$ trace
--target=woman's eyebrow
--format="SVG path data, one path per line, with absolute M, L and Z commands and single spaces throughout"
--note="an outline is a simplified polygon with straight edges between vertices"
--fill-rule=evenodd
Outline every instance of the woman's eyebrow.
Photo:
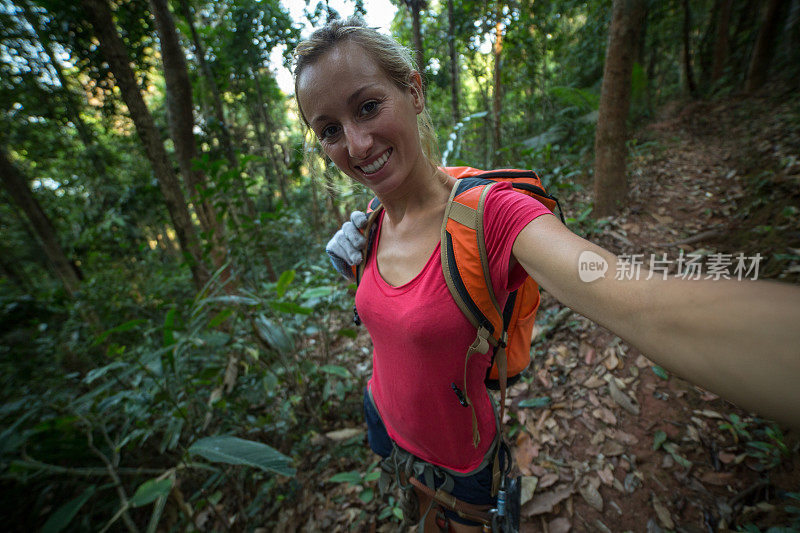
M 348 105 L 350 105 L 356 100 L 358 100 L 363 92 L 371 88 L 373 84 L 368 84 L 359 88 L 350 95 L 347 100 Z
M 367 84 L 356 89 L 347 99 L 347 106 L 351 105 L 360 98 L 363 93 L 371 88 L 373 84 Z M 313 118 L 310 122 L 311 126 L 320 122 L 325 122 L 331 120 L 331 117 L 323 114 Z

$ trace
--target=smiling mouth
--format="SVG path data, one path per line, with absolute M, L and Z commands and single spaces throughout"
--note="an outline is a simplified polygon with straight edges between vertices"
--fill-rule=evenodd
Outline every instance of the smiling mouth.
M 388 160 L 393 150 L 390 148 L 380 157 L 372 163 L 368 165 L 362 166 L 357 166 L 363 173 L 368 175 L 373 174 L 382 169 Z

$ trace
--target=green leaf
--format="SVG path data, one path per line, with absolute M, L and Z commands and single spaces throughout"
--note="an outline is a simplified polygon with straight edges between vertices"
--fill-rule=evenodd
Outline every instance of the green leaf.
M 751 441 L 747 442 L 747 446 L 749 446 L 768 453 L 772 453 L 777 449 L 774 445 L 761 441 Z
M 317 298 L 321 298 L 329 296 L 337 291 L 339 287 L 331 286 L 322 286 L 320 287 L 313 287 L 308 289 L 302 293 L 301 298 L 305 300 L 309 300 Z
M 397 517 L 399 520 L 403 520 L 403 513 L 401 508 L 397 507 L 392 507 L 392 512 L 396 518 Z
M 104 342 L 111 334 L 116 333 L 128 331 L 145 322 L 145 320 L 141 319 L 135 319 L 126 322 L 108 330 L 99 335 L 92 345 L 93 347 L 98 345 Z
M 128 366 L 128 364 L 121 361 L 117 361 L 99 368 L 94 369 L 88 372 L 82 381 L 86 384 L 90 384 L 97 379 L 101 377 L 110 371 Z
M 259 315 L 256 324 L 261 335 L 266 342 L 274 349 L 283 353 L 289 353 L 294 351 L 294 341 L 291 336 L 284 328 L 268 319 L 263 315 Z
M 351 378 L 351 373 L 347 368 L 337 365 L 325 365 L 320 367 L 320 370 L 323 372 L 336 375 L 343 378 Z
M 136 507 L 140 507 L 148 504 L 154 501 L 159 497 L 168 495 L 173 485 L 173 481 L 170 477 L 166 479 L 152 479 L 145 482 L 139 486 L 130 501 L 131 506 Z
M 173 345 L 175 341 L 173 333 L 174 329 L 174 321 L 176 312 L 176 308 L 170 308 L 166 315 L 163 328 L 163 346 L 165 347 Z
M 92 485 L 83 491 L 81 495 L 66 503 L 49 516 L 42 528 L 42 533 L 56 533 L 62 531 L 71 521 L 85 503 L 86 503 L 96 490 L 96 486 Z
M 202 301 L 203 304 L 210 302 L 229 304 L 234 304 L 251 306 L 255 306 L 259 304 L 258 300 L 247 296 L 235 295 L 222 295 L 208 298 Z
M 373 500 L 374 494 L 374 490 L 370 488 L 364 490 L 359 494 L 359 498 L 362 502 L 366 504 Z
M 354 329 L 350 328 L 340 328 L 337 333 L 342 336 L 349 338 L 354 339 L 357 337 L 357 333 Z
M 365 475 L 364 480 L 364 482 L 370 482 L 379 479 L 381 474 L 380 471 L 375 470 L 377 471 L 372 471 Z
M 359 472 L 355 471 L 349 471 L 345 472 L 337 473 L 327 480 L 330 482 L 337 483 L 342 483 L 361 484 L 361 476 Z
M 546 406 L 550 404 L 551 400 L 547 395 L 542 397 L 534 398 L 529 398 L 522 401 L 517 405 L 522 408 L 537 408 Z
M 282 273 L 279 278 L 276 285 L 276 293 L 279 297 L 283 297 L 289 284 L 295 279 L 296 273 L 294 270 L 287 270 Z
M 259 468 L 265 471 L 292 477 L 295 473 L 295 469 L 291 467 L 291 459 L 268 445 L 231 436 L 216 436 L 201 439 L 191 446 L 188 451 L 193 454 L 198 454 L 210 461 L 238 465 L 244 465 Z
M 666 440 L 667 436 L 665 432 L 661 430 L 657 430 L 654 436 L 653 450 L 658 450 L 661 446 Z
M 209 323 L 209 327 L 213 328 L 217 327 L 229 318 L 233 313 L 233 309 L 225 309 L 212 318 L 212 319 Z
M 661 367 L 657 365 L 652 365 L 652 369 L 655 375 L 664 380 L 668 380 L 669 379 L 669 375 L 666 370 Z
M 686 468 L 690 468 L 693 463 L 678 453 L 675 444 L 670 442 L 663 443 L 663 448 L 671 455 L 676 462 L 680 464 Z
M 313 309 L 306 307 L 301 306 L 293 302 L 283 301 L 270 301 L 270 306 L 280 312 L 288 314 L 302 314 L 307 315 L 311 313 Z

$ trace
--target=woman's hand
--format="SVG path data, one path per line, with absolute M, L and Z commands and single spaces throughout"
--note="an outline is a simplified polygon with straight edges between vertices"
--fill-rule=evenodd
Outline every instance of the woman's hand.
M 367 215 L 360 211 L 353 211 L 350 217 L 350 221 L 344 223 L 341 229 L 337 231 L 327 245 L 326 250 L 336 271 L 349 280 L 354 281 L 353 273 L 351 267 L 360 263 L 363 257 L 362 249 L 366 243 L 366 239 L 359 230 L 367 224 Z
M 744 407 L 800 428 L 800 287 L 769 281 L 700 280 L 692 281 L 669 277 L 663 280 L 660 273 L 647 278 L 649 271 L 644 267 L 637 279 L 616 279 L 615 273 L 629 267 L 613 254 L 573 234 L 553 216 L 541 216 L 533 221 L 520 232 L 513 247 L 513 255 L 540 285 L 569 307 L 613 331 L 658 364 L 694 383 Z M 591 265 L 602 270 L 607 265 L 603 276 L 585 274 Z M 582 260 L 584 273 L 582 282 L 579 265 Z

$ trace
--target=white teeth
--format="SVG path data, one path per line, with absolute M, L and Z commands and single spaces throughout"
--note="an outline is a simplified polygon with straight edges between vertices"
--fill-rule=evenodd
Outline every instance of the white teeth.
M 390 151 L 387 151 L 378 159 L 371 164 L 366 166 L 361 167 L 364 173 L 371 174 L 377 172 L 385 164 L 388 159 Z

